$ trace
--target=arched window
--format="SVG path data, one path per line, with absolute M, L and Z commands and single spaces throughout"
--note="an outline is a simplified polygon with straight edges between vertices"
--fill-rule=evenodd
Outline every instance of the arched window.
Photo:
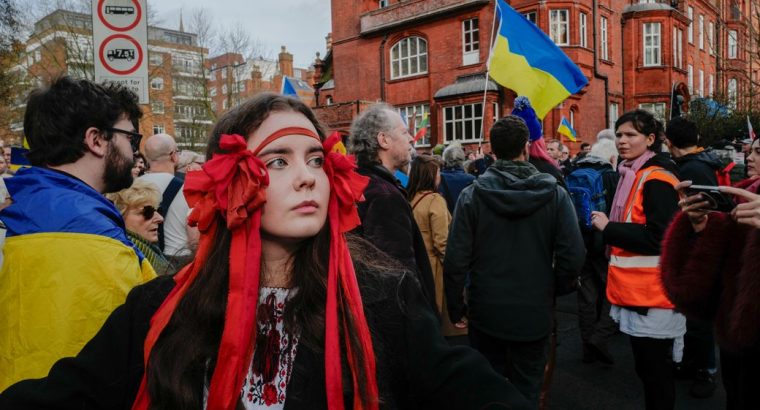
M 396 43 L 391 49 L 391 79 L 402 78 L 415 75 L 427 73 L 428 67 L 427 43 L 424 38 L 414 36 L 405 38 Z

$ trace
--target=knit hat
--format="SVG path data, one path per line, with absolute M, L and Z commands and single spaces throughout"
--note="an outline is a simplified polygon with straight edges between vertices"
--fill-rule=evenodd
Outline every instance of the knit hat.
M 542 137 L 542 127 L 541 123 L 538 119 L 535 112 L 530 103 L 528 98 L 524 96 L 519 96 L 514 101 L 514 108 L 511 113 L 512 115 L 516 115 L 524 120 L 530 132 L 529 140 L 532 142 L 537 140 Z
M 245 139 L 239 135 L 221 135 L 220 147 L 223 151 L 204 164 L 201 171 L 192 171 L 187 174 L 184 192 L 193 209 L 188 219 L 191 226 L 197 226 L 201 234 L 199 248 L 194 260 L 174 277 L 176 285 L 152 318 L 144 347 L 144 358 L 146 367 L 133 410 L 146 410 L 150 408 L 150 397 L 147 387 L 147 368 L 151 350 L 170 320 L 176 308 L 206 263 L 217 241 L 216 215 L 222 216 L 232 234 L 229 258 L 229 286 L 224 327 L 217 360 L 208 388 L 207 409 L 234 410 L 255 348 L 257 307 L 261 253 L 261 214 L 269 179 L 265 164 L 256 156 L 263 147 L 278 138 L 289 135 L 302 135 L 321 140 L 314 131 L 298 127 L 291 127 L 276 131 L 268 137 L 253 151 L 249 150 Z M 350 372 L 346 380 L 354 385 L 354 409 L 376 410 L 379 404 L 373 348 L 353 265 L 344 234 L 360 224 L 356 205 L 368 183 L 368 178 L 356 173 L 354 159 L 334 151 L 341 138 L 334 134 L 323 143 L 325 155 L 324 169 L 331 186 L 327 222 L 330 232 L 329 260 L 325 312 L 325 380 L 328 409 L 344 409 L 342 364 Z M 355 321 L 359 345 L 351 344 L 345 322 L 347 315 Z M 365 408 L 359 396 L 359 373 L 364 374 L 365 386 L 371 401 Z M 347 311 L 341 307 L 340 300 L 346 301 Z

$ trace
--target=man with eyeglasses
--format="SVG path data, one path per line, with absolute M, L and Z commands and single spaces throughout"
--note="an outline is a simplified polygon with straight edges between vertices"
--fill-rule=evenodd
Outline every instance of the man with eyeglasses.
M 139 145 L 138 121 L 142 114 L 135 94 L 119 85 L 103 86 L 84 80 L 61 77 L 48 86 L 33 91 L 29 96 L 24 119 L 24 133 L 29 145 L 28 159 L 32 167 L 20 170 L 6 182 L 12 203 L 0 212 L 0 219 L 8 230 L 3 250 L 4 258 L 0 278 L 0 391 L 20 380 L 46 376 L 53 363 L 61 358 L 75 355 L 95 334 L 112 311 L 123 302 L 131 288 L 156 276 L 155 272 L 143 255 L 127 237 L 120 212 L 102 195 L 129 187 L 132 182 L 133 153 Z
M 199 234 L 197 228 L 188 226 L 187 219 L 190 209 L 182 193 L 183 181 L 175 175 L 179 160 L 179 155 L 176 143 L 173 137 L 167 134 L 157 134 L 148 138 L 144 145 L 144 153 L 149 166 L 149 171 L 139 178 L 157 185 L 162 194 L 162 198 L 159 211 L 165 219 L 164 224 L 159 227 L 159 237 L 158 246 L 172 263 L 176 266 L 182 266 L 190 259 L 197 245 Z

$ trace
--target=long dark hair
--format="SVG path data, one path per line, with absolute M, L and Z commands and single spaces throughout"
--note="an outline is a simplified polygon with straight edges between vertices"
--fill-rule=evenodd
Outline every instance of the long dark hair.
M 218 215 L 216 244 L 194 282 L 177 306 L 168 324 L 154 345 L 147 366 L 147 382 L 153 409 L 174 409 L 201 408 L 203 404 L 203 384 L 208 383 L 216 365 L 217 355 L 223 331 L 229 286 L 229 256 L 231 235 L 223 218 Z M 317 235 L 302 242 L 292 259 L 293 268 L 290 285 L 298 289 L 285 307 L 284 316 L 286 333 L 299 334 L 299 342 L 316 352 L 324 350 L 325 308 L 330 238 L 329 227 L 327 223 Z M 210 138 L 207 151 L 208 158 L 218 151 L 221 134 L 238 134 L 246 136 L 257 129 L 270 113 L 278 111 L 294 111 L 302 113 L 312 122 L 323 139 L 324 134 L 315 116 L 307 106 L 298 100 L 270 93 L 263 93 L 228 112 L 217 123 Z M 338 293 L 339 316 L 346 320 L 352 351 L 361 352 L 355 323 L 349 312 L 345 297 Z M 361 400 L 366 404 L 372 399 L 365 389 L 364 372 L 357 372 Z M 353 257 L 363 249 L 348 244 Z
M 436 176 L 441 167 L 441 163 L 434 156 L 422 154 L 418 156 L 412 161 L 407 189 L 408 200 L 412 201 L 416 194 L 423 191 L 434 191 L 437 189 L 436 182 Z

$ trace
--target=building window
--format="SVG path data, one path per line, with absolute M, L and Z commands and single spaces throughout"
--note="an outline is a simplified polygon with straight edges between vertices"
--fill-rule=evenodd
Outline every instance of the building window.
M 499 115 L 499 104 L 497 103 L 492 103 L 493 123 L 494 123 L 500 118 Z
M 150 85 L 151 89 L 156 90 L 163 90 L 164 86 L 164 83 L 162 78 L 160 77 L 159 77 L 152 79 Z
M 737 105 L 737 80 L 734 78 L 728 80 L 728 88 L 727 92 L 728 96 L 728 102 L 731 109 L 736 109 Z
M 222 107 L 224 111 L 225 110 L 228 108 L 228 100 L 226 99 L 224 99 L 222 103 Z
M 698 94 L 700 97 L 704 97 L 704 80 L 705 80 L 704 76 L 704 72 L 701 68 L 699 71 L 699 83 Z
M 735 30 L 729 30 L 727 38 L 728 38 L 728 59 L 736 59 L 738 55 L 738 32 Z
M 379 0 L 378 2 L 378 6 L 379 8 L 383 8 L 388 7 L 389 3 L 389 0 Z
M 153 135 L 160 134 L 164 133 L 165 131 L 164 125 L 160 124 L 154 124 L 153 127 Z
M 571 109 L 569 112 L 569 121 L 572 128 L 575 129 L 575 120 L 574 122 L 575 116 L 575 110 Z
M 149 55 L 149 63 L 152 65 L 159 65 L 163 64 L 163 54 L 154 52 L 150 52 Z
M 651 112 L 655 117 L 661 121 L 664 121 L 665 117 L 666 108 L 666 104 L 661 102 L 656 103 L 647 103 L 639 104 L 639 108 Z
M 687 83 L 690 95 L 694 93 L 694 76 L 693 67 L 690 63 L 687 67 Z
M 564 9 L 559 10 L 550 10 L 550 38 L 558 45 L 565 46 L 569 45 L 569 29 L 568 10 Z
M 462 21 L 463 45 L 463 65 L 469 65 L 479 63 L 479 36 L 478 19 L 472 19 Z
M 673 32 L 673 66 L 677 68 L 683 68 L 683 31 L 674 27 Z
M 643 34 L 644 38 L 644 66 L 659 66 L 661 63 L 661 48 L 660 23 L 644 23 L 644 30 Z
M 714 93 L 714 75 L 710 73 L 709 77 L 708 90 L 709 94 L 708 95 L 709 97 L 713 97 Z
M 326 98 L 326 105 L 332 105 L 333 103 L 333 97 L 330 95 L 329 94 Z
M 582 12 L 579 15 L 579 37 L 580 35 L 579 44 L 582 47 L 587 47 L 587 14 Z
M 714 54 L 714 38 L 715 34 L 714 27 L 715 27 L 713 22 L 712 21 L 708 23 L 708 42 L 709 54 L 712 55 Z
M 699 14 L 698 25 L 699 23 L 698 30 L 698 41 L 699 49 L 702 50 L 704 49 L 704 15 Z
M 688 26 L 687 33 L 688 41 L 691 45 L 692 44 L 694 43 L 693 38 L 693 13 L 694 9 L 691 6 L 687 8 L 687 15 L 690 21 Z
M 36 62 L 40 62 L 41 60 L 41 51 L 38 47 L 34 52 L 34 61 Z
M 246 91 L 246 86 L 245 81 L 242 81 L 238 82 L 238 92 L 242 92 L 241 93 Z
M 534 12 L 528 12 L 524 14 L 525 18 L 529 21 L 535 24 L 537 24 L 537 12 L 533 11 Z
M 221 79 L 226 79 L 227 77 L 227 67 L 225 67 L 220 70 L 221 72 Z
M 222 94 L 225 95 L 228 93 L 228 89 L 226 84 L 225 83 L 222 87 Z
M 428 67 L 427 41 L 420 37 L 410 37 L 402 39 L 391 48 L 391 79 L 402 78 L 415 75 L 427 73 Z
M 215 97 L 217 94 L 217 88 L 215 87 L 210 87 L 209 91 L 209 95 L 212 97 Z
M 444 115 L 444 142 L 460 141 L 467 142 L 474 142 L 479 140 L 482 128 L 483 113 L 482 106 L 482 102 L 473 104 L 445 107 L 443 111 Z
M 429 119 L 429 104 L 422 104 L 420 105 L 399 107 L 398 111 L 401 116 L 410 127 L 415 127 L 409 130 L 413 137 L 419 131 L 420 125 L 423 121 L 426 115 Z M 427 130 L 425 136 L 416 141 L 415 145 L 416 147 L 425 146 L 430 146 L 430 120 L 426 126 Z
M 614 129 L 615 123 L 617 120 L 619 116 L 619 107 L 618 103 L 610 103 L 609 106 L 609 122 L 608 126 L 610 129 Z
M 163 114 L 164 112 L 164 102 L 162 101 L 155 101 L 151 102 L 151 112 L 155 114 Z
M 601 17 L 600 22 L 601 39 L 600 44 L 600 49 L 601 59 L 605 60 L 609 60 L 608 47 L 608 21 L 606 17 Z

